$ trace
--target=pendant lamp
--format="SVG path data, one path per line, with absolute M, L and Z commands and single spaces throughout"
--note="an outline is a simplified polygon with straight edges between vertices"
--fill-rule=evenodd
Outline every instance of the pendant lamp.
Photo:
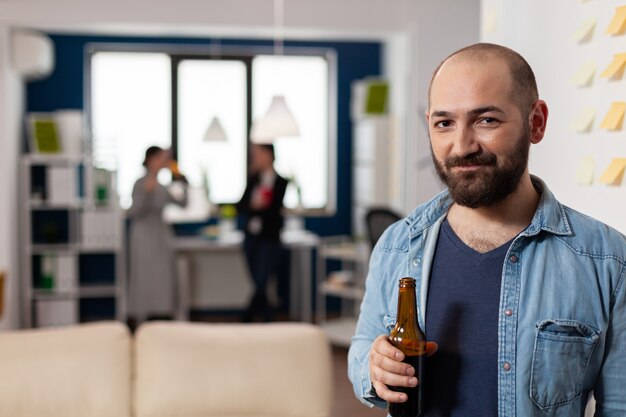
M 219 118 L 219 117 L 215 116 L 212 120 L 207 129 L 204 135 L 203 140 L 206 142 L 223 142 L 227 141 L 227 137 Z
M 280 95 L 275 95 L 272 99 L 270 106 L 265 115 L 252 126 L 251 135 L 251 141 L 254 143 L 272 143 L 275 138 L 280 137 L 296 137 L 300 135 L 298 126 L 294 116 L 288 107 L 284 96 Z
M 296 137 L 300 135 L 298 126 L 295 118 L 288 106 L 284 96 L 280 95 L 274 95 L 270 105 L 264 116 L 253 123 L 250 134 L 251 141 L 254 143 L 273 143 L 274 139 L 281 137 Z M 274 0 L 274 55 L 283 56 L 283 40 L 282 31 L 284 15 L 284 0 Z

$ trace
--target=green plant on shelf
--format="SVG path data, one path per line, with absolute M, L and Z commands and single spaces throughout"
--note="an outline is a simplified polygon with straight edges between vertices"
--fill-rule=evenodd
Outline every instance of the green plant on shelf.
M 237 215 L 237 211 L 235 206 L 231 204 L 225 204 L 220 207 L 220 218 L 223 219 L 227 220 L 234 219 Z

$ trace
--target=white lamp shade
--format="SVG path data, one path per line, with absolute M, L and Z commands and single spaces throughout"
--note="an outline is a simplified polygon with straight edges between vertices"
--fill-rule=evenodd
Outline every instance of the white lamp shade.
M 253 143 L 272 143 L 275 138 L 282 137 L 294 137 L 299 136 L 300 132 L 296 121 L 285 100 L 284 96 L 274 96 L 268 110 L 262 118 L 253 123 L 250 136 Z
M 227 136 L 218 117 L 216 115 L 212 120 L 210 124 L 205 133 L 203 140 L 206 142 L 217 142 L 221 141 L 222 142 L 227 141 Z
M 12 34 L 12 60 L 13 67 L 18 74 L 27 80 L 33 80 L 42 79 L 48 77 L 55 67 L 54 47 L 52 42 L 48 36 L 40 32 L 28 30 L 18 30 Z

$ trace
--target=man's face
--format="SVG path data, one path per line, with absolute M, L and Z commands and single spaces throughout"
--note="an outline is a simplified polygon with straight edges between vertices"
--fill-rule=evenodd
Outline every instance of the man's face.
M 458 204 L 472 208 L 489 206 L 501 201 L 516 190 L 527 167 L 530 143 L 530 127 L 527 114 L 522 114 L 513 96 L 513 85 L 507 63 L 498 59 L 485 60 L 481 62 L 456 55 L 446 62 L 437 73 L 432 85 L 428 117 L 432 157 L 438 174 L 449 189 L 453 200 Z

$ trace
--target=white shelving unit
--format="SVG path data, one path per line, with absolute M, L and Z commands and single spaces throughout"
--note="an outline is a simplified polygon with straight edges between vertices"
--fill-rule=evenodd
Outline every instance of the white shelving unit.
M 318 253 L 317 278 L 317 321 L 324 329 L 332 343 L 341 346 L 349 346 L 351 338 L 354 334 L 360 306 L 365 290 L 365 281 L 370 252 L 369 245 L 366 240 L 365 217 L 367 210 L 373 207 L 385 207 L 394 208 L 395 186 L 393 179 L 393 142 L 391 138 L 389 117 L 385 115 L 375 116 L 353 116 L 353 185 L 352 198 L 353 236 L 341 236 L 322 239 Z M 329 318 L 327 312 L 327 302 L 331 297 L 340 299 L 341 307 L 338 317 Z M 327 263 L 330 259 L 341 263 L 340 271 L 327 273 Z
M 56 155 L 24 155 L 21 161 L 20 174 L 20 234 L 21 240 L 20 263 L 22 280 L 21 303 L 23 327 L 40 327 L 69 324 L 106 318 L 122 320 L 126 319 L 126 288 L 125 263 L 122 237 L 123 220 L 113 188 L 108 184 L 106 199 L 97 200 L 95 195 L 94 170 L 90 159 L 85 157 Z M 84 304 L 89 311 L 89 301 L 97 299 L 113 300 L 115 314 L 92 315 L 80 313 Z
M 364 294 L 364 283 L 367 270 L 367 261 L 369 257 L 369 252 L 365 242 L 356 243 L 348 236 L 322 237 L 318 250 L 317 279 L 317 323 L 323 328 L 331 342 L 336 345 L 345 347 L 349 346 L 351 338 L 354 334 L 361 300 Z M 329 318 L 327 314 L 327 297 L 333 297 L 341 300 L 341 306 L 339 317 Z M 341 266 L 339 271 L 327 273 L 326 261 L 335 260 L 340 262 Z

